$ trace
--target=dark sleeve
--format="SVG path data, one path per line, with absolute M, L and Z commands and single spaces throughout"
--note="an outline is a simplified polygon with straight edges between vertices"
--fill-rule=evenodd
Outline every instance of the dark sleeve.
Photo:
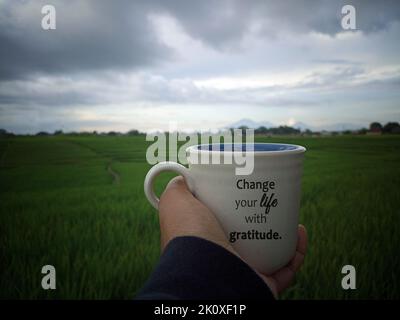
M 157 266 L 144 286 L 137 295 L 135 299 L 145 300 L 184 299 L 192 300 L 203 299 L 274 299 L 270 289 L 256 273 L 245 263 L 241 259 L 217 244 L 201 238 L 190 236 L 176 238 L 169 242 L 162 255 Z

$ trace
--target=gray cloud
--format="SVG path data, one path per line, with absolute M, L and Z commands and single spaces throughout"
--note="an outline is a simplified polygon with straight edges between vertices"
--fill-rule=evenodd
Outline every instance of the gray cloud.
M 334 112 L 332 105 L 337 105 L 338 118 L 348 116 L 343 110 L 351 100 L 360 105 L 371 105 L 373 101 L 386 101 L 385 109 L 392 114 L 398 99 L 399 78 L 398 38 L 400 10 L 400 1 L 346 1 L 288 0 L 284 1 L 262 0 L 213 0 L 199 1 L 175 0 L 121 1 L 92 0 L 82 1 L 0 0 L 0 126 L 23 132 L 25 123 L 30 131 L 61 128 L 100 127 L 124 126 L 120 119 L 129 116 L 145 128 L 144 121 L 158 123 L 167 121 L 168 108 L 175 109 L 169 114 L 179 114 L 182 106 L 190 108 L 215 107 L 216 118 L 225 119 L 225 113 L 217 114 L 219 107 L 234 116 L 229 107 L 239 110 L 244 106 L 258 110 L 272 107 L 282 110 L 283 117 L 291 117 L 291 110 L 297 109 L 300 114 L 323 112 Z M 340 25 L 341 7 L 346 4 L 353 4 L 357 11 L 357 33 L 343 33 Z M 41 27 L 41 7 L 45 4 L 54 4 L 57 11 L 57 30 L 44 32 Z M 223 81 L 227 78 L 228 87 L 195 85 L 205 80 Z M 174 26 L 160 33 L 165 17 Z M 144 107 L 160 108 L 150 119 Z M 254 87 L 258 77 L 267 81 Z M 138 121 L 134 110 L 141 111 L 142 118 Z
M 22 77 L 37 73 L 57 74 L 98 70 L 117 69 L 123 70 L 144 67 L 166 59 L 171 53 L 167 47 L 158 42 L 152 29 L 147 20 L 146 10 L 140 2 L 126 1 L 121 1 L 117 3 L 109 1 L 50 1 L 56 8 L 57 30 L 45 31 L 41 29 L 41 9 L 48 1 L 13 1 L 1 2 L 0 21 L 0 78 L 5 79 Z
M 283 32 L 300 33 L 315 32 L 332 35 L 343 31 L 340 23 L 342 16 L 341 10 L 344 5 L 352 5 L 356 8 L 357 29 L 367 33 L 377 31 L 388 28 L 392 22 L 400 20 L 400 2 L 395 0 L 372 1 L 354 0 L 350 1 L 346 0 L 288 0 L 284 1 L 266 0 L 253 0 L 249 1 L 233 0 L 186 1 L 181 0 L 173 0 L 169 1 L 161 1 L 164 10 L 174 16 L 189 34 L 193 37 L 201 40 L 205 43 L 216 48 L 237 47 L 241 38 L 254 27 L 258 27 L 260 33 L 272 39 Z
M 174 17 L 190 36 L 218 49 L 238 48 L 242 38 L 256 26 L 259 33 L 270 38 L 276 36 L 282 32 L 305 33 L 313 31 L 333 35 L 341 31 L 340 22 L 340 9 L 345 4 L 352 4 L 356 7 L 358 29 L 368 33 L 387 28 L 392 22 L 400 19 L 400 3 L 396 1 L 323 1 L 311 0 L 267 1 L 263 0 L 243 1 L 214 0 L 204 1 L 169 0 L 129 1 L 125 0 L 115 1 L 62 1 L 54 0 L 50 3 L 56 6 L 57 14 L 57 29 L 53 31 L 43 31 L 40 26 L 42 16 L 39 10 L 49 1 L 25 1 L 7 0 L 0 3 L 0 79 L 6 79 L 22 77 L 37 73 L 57 74 L 98 70 L 121 70 L 141 68 L 168 60 L 173 54 L 166 45 L 159 43 L 154 30 L 147 16 L 152 13 L 168 14 Z
M 8 105 L 10 109 L 13 105 L 38 107 L 45 106 L 55 109 L 62 109 L 68 107 L 78 108 L 83 105 L 87 106 L 124 104 L 128 103 L 133 105 L 162 104 L 168 103 L 173 104 L 223 105 L 224 104 L 270 106 L 314 106 L 323 104 L 327 101 L 322 97 L 325 93 L 350 91 L 356 88 L 389 88 L 398 87 L 400 79 L 400 69 L 394 70 L 388 74 L 369 75 L 365 68 L 357 65 L 334 65 L 327 70 L 310 72 L 294 83 L 274 85 L 245 86 L 231 89 L 220 89 L 198 86 L 190 79 L 169 79 L 159 75 L 153 75 L 146 73 L 134 74 L 129 77 L 116 74 L 99 73 L 97 78 L 65 77 L 40 78 L 33 80 L 19 80 L 4 82 L 0 82 L 0 104 Z
M 125 122 L 105 119 L 77 119 L 75 114 L 61 109 L 58 110 L 50 109 L 46 106 L 31 108 L 16 105 L 10 110 L 4 110 L 6 107 L 0 105 L 0 113 L 6 114 L 0 119 L 1 126 L 8 129 L 11 123 L 12 125 L 12 131 L 18 133 L 35 133 L 41 131 L 54 132 L 55 130 L 72 131 L 76 131 L 87 130 L 84 128 L 97 128 L 101 127 L 111 129 L 117 125 L 123 125 Z M 25 120 L 29 118 L 29 122 Z

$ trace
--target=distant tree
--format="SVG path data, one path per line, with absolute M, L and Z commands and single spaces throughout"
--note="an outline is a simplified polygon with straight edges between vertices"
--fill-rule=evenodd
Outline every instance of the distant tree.
M 343 133 L 345 135 L 349 135 L 353 133 L 351 130 L 344 130 Z
M 106 134 L 109 136 L 115 136 L 119 135 L 119 133 L 114 131 L 111 131 Z
M 41 131 L 37 133 L 36 136 L 49 136 L 49 133 L 45 131 Z
M 268 133 L 268 129 L 264 126 L 260 126 L 259 128 L 255 129 L 255 134 L 266 134 Z
M 382 132 L 382 125 L 378 122 L 374 122 L 370 124 L 370 128 L 369 128 L 371 132 L 376 132 L 374 133 Z
M 298 129 L 288 126 L 280 126 L 276 128 L 271 128 L 270 130 L 272 134 L 283 135 L 296 135 L 301 133 L 302 132 Z
M 7 136 L 8 134 L 8 132 L 4 129 L 0 129 L 0 137 L 3 136 Z
M 248 126 L 242 125 L 244 126 L 240 126 L 236 129 L 242 129 L 240 130 L 244 131 L 246 130 L 250 128 Z
M 313 134 L 312 130 L 308 129 L 306 129 L 305 131 L 304 129 L 303 135 L 307 136 L 311 136 Z
M 366 128 L 360 128 L 362 129 L 358 130 L 358 134 L 362 134 L 363 135 L 367 133 L 368 131 L 368 129 Z
M 384 133 L 400 133 L 400 126 L 398 122 L 388 122 L 388 123 L 384 125 L 383 130 Z
M 88 131 L 80 131 L 79 134 L 81 136 L 91 136 L 92 134 L 92 132 Z
M 241 130 L 243 139 L 246 139 L 247 133 L 246 135 L 246 130 L 250 128 L 246 126 L 239 126 L 237 129 Z
M 54 135 L 62 135 L 63 133 L 63 131 L 61 130 L 56 130 L 55 132 L 54 130 Z
M 140 132 L 138 130 L 134 129 L 130 130 L 127 132 L 128 137 L 129 136 L 136 136 L 140 135 Z

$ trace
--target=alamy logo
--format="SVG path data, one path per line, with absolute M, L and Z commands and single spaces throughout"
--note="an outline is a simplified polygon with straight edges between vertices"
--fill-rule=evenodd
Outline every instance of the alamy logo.
M 342 280 L 341 285 L 344 290 L 352 289 L 352 290 L 356 289 L 356 270 L 354 266 L 350 265 L 344 265 L 342 269 L 341 273 L 346 275 L 342 278 Z
M 48 290 L 50 289 L 55 290 L 56 288 L 56 271 L 54 266 L 50 265 L 46 265 L 42 267 L 41 272 L 43 274 L 45 274 L 46 275 L 42 278 L 41 285 L 44 290 Z
M 189 163 L 196 164 L 236 164 L 235 173 L 238 175 L 250 175 L 254 169 L 254 134 L 254 129 L 234 129 L 223 131 L 217 133 L 201 132 L 191 134 L 178 131 L 176 123 L 170 121 L 168 132 L 160 132 L 146 134 L 146 141 L 154 142 L 147 148 L 146 155 L 146 160 L 151 165 L 166 161 L 168 156 L 168 161 L 179 162 L 184 165 Z M 218 151 L 220 143 L 224 143 L 225 147 L 224 151 L 232 151 L 235 144 L 246 144 L 246 152 L 224 152 L 222 157 L 218 152 L 212 152 L 211 155 L 205 153 L 193 155 L 186 155 L 186 148 L 190 146 L 199 144 L 210 145 L 211 151 Z
M 56 10 L 54 6 L 52 5 L 46 5 L 42 7 L 41 12 L 44 15 L 41 21 L 41 26 L 43 30 L 55 30 L 56 28 Z
M 342 15 L 344 15 L 341 20 L 341 25 L 344 30 L 355 30 L 356 28 L 356 10 L 354 6 L 350 5 L 346 5 L 344 6 L 343 6 L 341 11 Z

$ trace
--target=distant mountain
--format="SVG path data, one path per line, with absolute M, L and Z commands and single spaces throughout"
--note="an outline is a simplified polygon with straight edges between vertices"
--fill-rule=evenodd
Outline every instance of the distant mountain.
M 252 129 L 256 129 L 262 126 L 267 127 L 265 128 L 275 127 L 275 125 L 273 123 L 265 121 L 266 122 L 257 122 L 250 119 L 242 119 L 238 121 L 227 126 L 227 128 L 236 128 L 240 127 L 245 126 Z

